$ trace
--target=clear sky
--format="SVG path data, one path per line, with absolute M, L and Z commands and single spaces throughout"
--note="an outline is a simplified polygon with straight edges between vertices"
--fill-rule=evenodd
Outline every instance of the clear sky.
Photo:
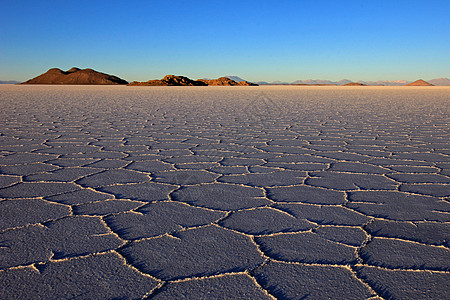
M 364 0 L 354 1 L 273 1 L 210 1 L 99 1 L 94 0 L 86 1 L 45 1 L 0 0 L 0 80 L 25 80 L 36 76 L 53 67 L 66 70 L 74 66 L 93 69 L 121 77 L 129 81 L 136 80 L 142 81 L 161 78 L 167 74 L 183 75 L 193 78 L 215 78 L 226 75 L 237 75 L 249 81 L 292 81 L 302 79 L 396 80 L 400 79 L 411 80 L 450 77 L 450 0 L 434 1 L 368 1 Z

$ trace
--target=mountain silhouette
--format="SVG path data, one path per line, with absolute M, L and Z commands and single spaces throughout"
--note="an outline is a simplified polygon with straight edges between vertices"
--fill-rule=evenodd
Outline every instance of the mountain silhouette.
M 38 76 L 23 83 L 24 84 L 57 84 L 80 85 L 108 85 L 127 84 L 128 82 L 118 77 L 104 73 L 98 72 L 92 69 L 81 69 L 74 67 L 67 71 L 62 71 L 61 69 L 55 68 L 50 69 L 45 73 Z
M 433 84 L 427 82 L 421 79 L 418 80 L 411 83 L 405 84 L 405 86 L 433 86 Z

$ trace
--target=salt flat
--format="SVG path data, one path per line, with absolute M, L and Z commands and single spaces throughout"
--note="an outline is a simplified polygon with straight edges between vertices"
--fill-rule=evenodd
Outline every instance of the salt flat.
M 18 86 L 0 85 L 1 115 L 0 162 L 0 294 L 3 299 L 119 298 L 192 299 L 449 299 L 450 265 L 450 168 L 449 125 L 450 89 L 445 87 L 180 87 Z

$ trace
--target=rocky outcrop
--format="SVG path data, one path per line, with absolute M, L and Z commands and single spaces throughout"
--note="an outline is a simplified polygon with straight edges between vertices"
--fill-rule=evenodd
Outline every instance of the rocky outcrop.
M 241 81 L 236 84 L 239 86 L 257 86 L 259 85 L 251 82 L 245 81 Z
M 134 81 L 128 84 L 128 86 L 163 86 L 167 85 L 163 83 L 162 80 L 150 80 L 146 82 L 142 82 Z
M 362 83 L 356 82 L 350 82 L 343 85 L 344 86 L 367 86 L 367 85 Z
M 221 78 L 211 80 L 207 80 L 208 84 L 208 85 L 217 86 L 256 86 L 258 85 L 247 81 L 241 81 L 237 82 L 227 77 L 219 77 Z
M 190 78 L 183 76 L 167 75 L 161 80 L 166 84 L 164 85 L 175 86 L 200 86 L 205 85 L 205 84 L 199 81 L 195 81 L 190 79 Z
M 237 85 L 237 83 L 233 80 L 226 77 L 221 77 L 217 79 L 199 79 L 198 81 L 204 82 L 206 85 L 225 86 Z
M 411 83 L 406 84 L 405 86 L 434 86 L 434 85 L 425 81 L 421 79 L 418 80 Z
M 229 78 L 225 77 L 221 77 L 217 79 L 205 80 L 206 79 L 202 80 L 201 81 L 206 83 L 207 85 L 216 86 L 235 86 L 239 84 L 235 81 Z
M 135 81 L 130 83 L 129 85 L 132 86 L 203 86 L 208 85 L 201 81 L 196 81 L 192 80 L 187 77 L 184 76 L 166 75 L 163 79 L 159 80 L 150 80 L 146 82 L 139 82 Z
M 258 84 L 249 83 L 251 82 L 243 81 L 237 82 L 233 80 L 226 77 L 222 77 L 215 79 L 210 80 L 206 79 L 192 80 L 184 76 L 166 75 L 163 79 L 159 80 L 150 80 L 146 82 L 137 82 L 135 81 L 129 84 L 131 86 L 255 86 Z
M 98 72 L 92 69 L 81 69 L 74 67 L 67 71 L 63 71 L 57 68 L 53 68 L 49 70 L 45 73 L 38 76 L 23 83 L 24 84 L 56 84 L 79 85 L 110 85 L 127 84 L 128 82 L 118 77 L 104 73 Z

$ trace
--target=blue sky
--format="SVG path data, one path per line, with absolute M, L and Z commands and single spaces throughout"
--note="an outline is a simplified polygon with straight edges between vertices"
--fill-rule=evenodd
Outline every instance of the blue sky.
M 302 79 L 394 80 L 399 79 L 411 80 L 450 77 L 450 1 L 244 1 L 58 1 L 40 1 L 0 0 L 0 80 L 26 80 L 55 67 L 66 70 L 74 66 L 93 69 L 121 77 L 129 81 L 136 80 L 143 81 L 160 78 L 167 74 L 185 75 L 191 78 L 214 78 L 225 75 L 236 75 L 251 81 L 291 81 Z

